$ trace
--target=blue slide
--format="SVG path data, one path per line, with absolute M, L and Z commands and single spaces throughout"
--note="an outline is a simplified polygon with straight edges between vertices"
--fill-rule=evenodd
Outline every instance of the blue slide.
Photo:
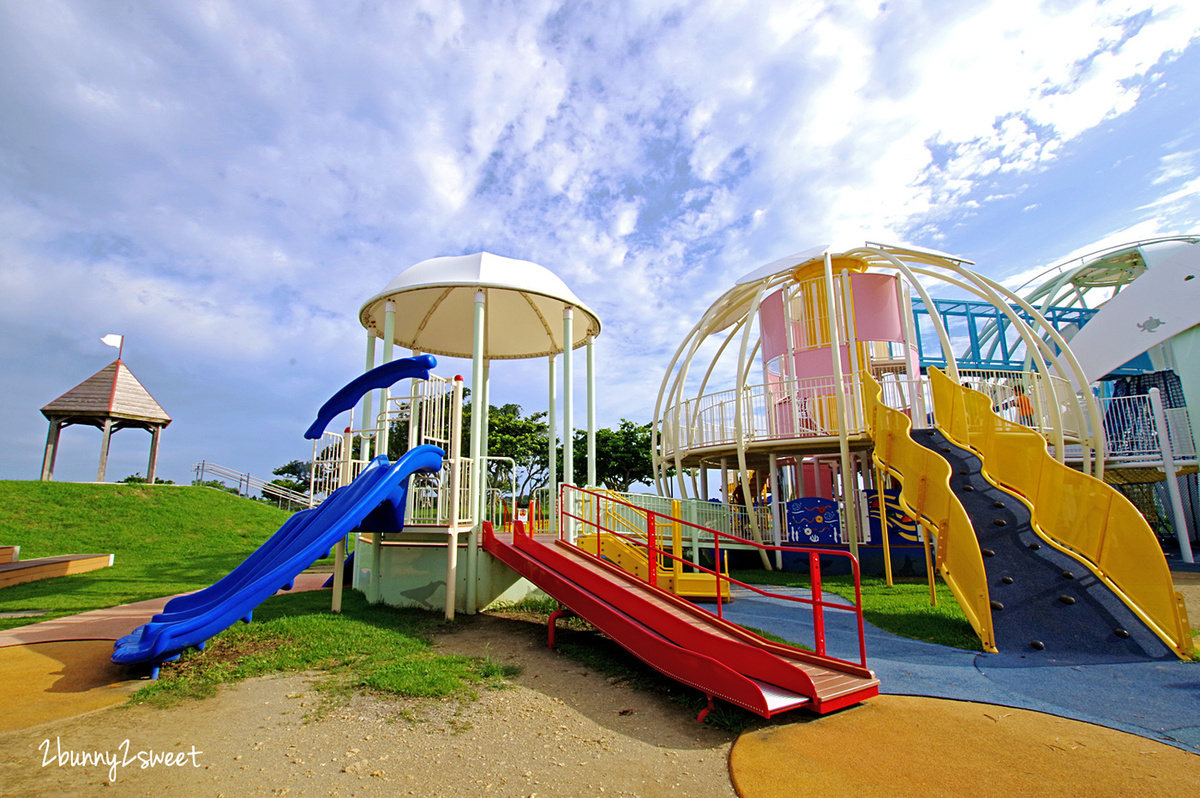
M 423 444 L 407 452 L 392 466 L 385 457 L 376 458 L 351 484 L 339 489 L 317 507 L 296 513 L 255 552 L 224 578 L 204 590 L 174 598 L 152 620 L 116 642 L 111 661 L 124 664 L 151 663 L 155 665 L 176 658 L 185 649 L 198 646 L 239 620 L 249 621 L 255 608 L 314 562 L 362 523 L 366 516 L 387 503 L 394 512 L 397 526 L 403 527 L 403 512 L 411 475 L 418 472 L 436 473 L 441 469 L 444 452 L 438 447 Z
M 439 447 L 424 445 L 410 450 L 392 466 L 385 455 L 374 460 L 351 484 L 338 489 L 317 507 L 296 513 L 256 551 L 229 574 L 208 588 L 169 600 L 162 612 L 115 643 L 112 662 L 124 664 L 153 663 L 155 678 L 160 663 L 172 660 L 189 647 L 202 647 L 207 640 L 240 620 L 249 621 L 255 608 L 282 587 L 290 587 L 295 577 L 361 524 L 368 515 L 386 505 L 394 522 L 389 529 L 403 529 L 408 483 L 415 472 L 440 472 L 444 453 Z M 387 387 L 405 378 L 427 379 L 437 360 L 426 355 L 388 362 L 352 380 L 323 405 L 305 437 L 318 440 L 329 422 L 340 413 L 353 407 L 368 390 Z

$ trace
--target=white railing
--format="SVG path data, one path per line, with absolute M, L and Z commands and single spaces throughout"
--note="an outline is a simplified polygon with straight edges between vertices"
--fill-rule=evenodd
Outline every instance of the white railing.
M 256 492 L 264 498 L 275 500 L 286 505 L 290 509 L 294 507 L 311 507 L 314 503 L 309 496 L 252 476 L 248 473 L 241 472 L 210 462 L 202 461 L 194 465 L 195 484 L 202 484 L 209 481 L 218 481 L 230 487 L 236 486 L 237 495 L 252 499 Z
M 354 456 L 353 445 L 348 457 L 344 448 L 347 435 L 327 432 L 320 439 L 313 442 L 312 466 L 310 476 L 310 491 L 315 504 L 327 497 L 342 484 L 352 481 L 368 464 L 367 460 Z M 349 470 L 343 481 L 343 469 Z
M 1148 394 L 1098 399 L 1104 427 L 1105 448 L 1104 457 L 1110 465 L 1133 464 L 1157 466 L 1162 464 L 1162 448 Z M 1167 438 L 1173 458 L 1177 463 L 1195 464 L 1197 457 L 1188 408 L 1172 408 L 1164 410 L 1167 426 Z M 1067 446 L 1064 453 L 1066 460 L 1079 460 L 1082 456 L 1081 446 Z
M 741 395 L 743 437 L 747 443 L 837 436 L 839 431 L 835 378 L 787 380 L 746 387 Z M 734 389 L 705 395 L 668 408 L 663 415 L 662 448 L 665 455 L 717 446 L 735 446 L 738 391 Z M 927 379 L 912 380 L 891 374 L 882 384 L 885 404 L 910 414 L 917 428 L 929 426 L 932 409 Z M 853 435 L 865 432 L 860 400 L 860 383 L 856 376 L 845 376 L 843 380 L 847 398 L 847 433 Z
M 1080 407 L 1080 403 L 1068 380 L 1055 376 L 1048 377 L 1036 372 L 1021 372 L 959 369 L 960 384 L 983 393 L 989 397 L 996 412 L 1007 420 L 1027 425 L 1046 434 L 1054 428 L 1054 405 L 1059 407 L 1064 437 L 1079 439 L 1081 431 L 1090 427 Z M 1023 418 L 1021 394 L 1027 398 L 1031 418 Z

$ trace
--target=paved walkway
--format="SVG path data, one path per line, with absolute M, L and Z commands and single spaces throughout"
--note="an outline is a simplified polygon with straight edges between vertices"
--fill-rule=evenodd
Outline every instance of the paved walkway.
M 1019 654 L 990 654 L 944 647 L 901 637 L 866 624 L 867 661 L 881 681 L 881 693 L 954 699 L 1031 710 L 1092 723 L 1154 739 L 1200 754 L 1200 663 L 1176 661 L 1031 667 Z M 723 608 L 727 620 L 769 631 L 786 639 L 811 645 L 815 637 L 808 609 L 782 599 L 769 599 L 739 588 L 734 601 Z M 852 614 L 826 611 L 827 653 L 853 661 L 858 661 L 857 635 Z M 775 588 L 777 592 L 807 595 L 807 590 Z
M 145 680 L 129 678 L 129 669 L 112 663 L 113 642 L 151 619 L 172 597 L 164 597 L 42 622 L 0 632 L 0 684 L 15 686 L 0 692 L 0 733 L 36 726 L 49 721 L 81 714 L 124 702 Z M 319 589 L 328 578 L 328 574 L 300 574 L 289 593 Z

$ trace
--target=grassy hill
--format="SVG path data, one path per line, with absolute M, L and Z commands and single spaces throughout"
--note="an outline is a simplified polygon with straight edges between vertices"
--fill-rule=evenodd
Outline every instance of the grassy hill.
M 115 554 L 114 566 L 96 571 L 0 589 L 0 611 L 49 610 L 48 614 L 34 618 L 0 619 L 1 629 L 105 607 L 198 589 L 224 576 L 267 539 L 290 515 L 285 511 L 206 487 L 0 481 L 0 545 L 20 545 L 22 559 L 76 553 Z

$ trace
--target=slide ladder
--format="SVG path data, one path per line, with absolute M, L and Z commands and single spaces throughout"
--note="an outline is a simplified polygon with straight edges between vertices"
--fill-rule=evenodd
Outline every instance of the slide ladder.
M 543 542 L 526 533 L 519 521 L 511 543 L 503 541 L 485 524 L 483 548 L 659 672 L 704 692 L 709 698 L 718 697 L 766 717 L 803 706 L 823 714 L 878 695 L 878 681 L 867 668 L 765 640 L 678 597 L 640 581 L 624 571 L 563 541 Z

